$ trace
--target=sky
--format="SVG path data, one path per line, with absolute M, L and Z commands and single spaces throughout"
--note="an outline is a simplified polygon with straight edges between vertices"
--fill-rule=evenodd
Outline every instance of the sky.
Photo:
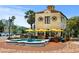
M 14 16 L 17 18 L 14 20 L 14 24 L 17 25 L 27 27 L 29 28 L 30 26 L 27 22 L 27 21 L 24 17 L 26 11 L 31 10 L 35 11 L 36 12 L 37 12 L 47 9 L 47 5 L 0 5 L 0 19 L 7 19 L 7 21 L 9 17 Z M 56 10 L 61 11 L 65 16 L 66 14 L 67 18 L 69 18 L 75 16 L 79 16 L 79 6 L 77 5 L 56 5 L 55 8 Z

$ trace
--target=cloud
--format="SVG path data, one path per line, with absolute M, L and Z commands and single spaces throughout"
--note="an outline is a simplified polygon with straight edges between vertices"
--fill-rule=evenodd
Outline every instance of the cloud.
M 25 15 L 23 10 L 22 7 L 16 6 L 11 6 L 13 7 L 9 6 L 0 6 L 0 19 L 7 19 L 7 21 L 9 17 L 13 16 L 17 17 L 16 18 L 14 22 L 14 24 L 27 27 L 30 27 L 24 18 L 24 14 Z M 15 8 L 14 9 L 14 7 L 15 7 Z M 19 8 L 19 9 L 18 10 L 18 8 Z

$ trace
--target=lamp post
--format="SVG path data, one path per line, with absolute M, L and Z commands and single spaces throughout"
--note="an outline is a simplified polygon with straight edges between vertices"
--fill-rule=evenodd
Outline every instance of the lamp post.
M 9 38 L 7 39 L 10 39 L 10 33 L 11 21 L 12 20 L 9 16 Z
M 11 16 L 13 17 L 9 17 L 9 38 L 7 39 L 10 39 L 10 35 L 11 29 L 10 31 L 11 27 L 11 24 L 13 20 L 14 22 L 15 16 Z

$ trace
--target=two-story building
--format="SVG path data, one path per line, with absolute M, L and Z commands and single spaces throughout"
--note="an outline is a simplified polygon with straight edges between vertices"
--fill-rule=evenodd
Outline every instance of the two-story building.
M 50 6 L 52 5 L 48 6 L 47 5 L 47 9 L 43 11 L 37 12 L 36 11 L 35 18 L 35 30 L 45 29 L 46 30 L 56 29 L 60 29 L 65 30 L 66 28 L 66 22 L 67 18 L 62 12 L 55 10 L 55 6 Z M 57 32 L 56 35 L 57 33 L 60 37 L 61 36 L 61 32 Z M 44 33 L 44 35 L 48 35 L 47 34 L 49 35 L 49 33 Z M 35 34 L 38 35 L 38 33 Z

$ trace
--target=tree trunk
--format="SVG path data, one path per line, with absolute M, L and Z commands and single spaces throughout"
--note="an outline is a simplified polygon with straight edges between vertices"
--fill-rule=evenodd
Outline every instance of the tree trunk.
M 31 25 L 31 30 L 32 28 L 32 23 Z

